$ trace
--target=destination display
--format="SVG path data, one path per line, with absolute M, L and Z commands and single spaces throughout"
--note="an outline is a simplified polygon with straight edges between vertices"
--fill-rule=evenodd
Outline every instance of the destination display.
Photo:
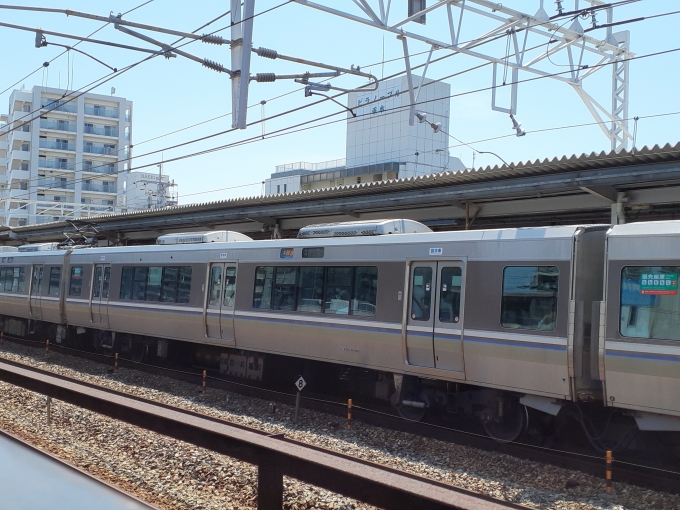
M 678 273 L 644 273 L 640 275 L 640 293 L 646 295 L 678 295 Z

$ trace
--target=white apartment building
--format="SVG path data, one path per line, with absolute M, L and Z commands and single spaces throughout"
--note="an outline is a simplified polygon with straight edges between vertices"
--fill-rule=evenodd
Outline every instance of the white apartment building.
M 37 86 L 30 90 L 15 90 L 10 97 L 8 115 L 0 116 L 0 123 L 6 123 L 0 130 L 0 221 L 2 225 L 16 226 L 87 217 L 118 212 L 124 204 L 124 171 L 128 169 L 127 161 L 131 157 L 132 135 L 132 102 L 124 98 L 94 94 L 85 94 L 66 102 L 67 91 Z
M 451 88 L 449 84 L 425 79 L 420 87 L 420 78 L 413 76 L 416 97 L 416 111 L 427 115 L 426 122 L 421 122 L 415 117 L 413 126 L 409 124 L 410 106 L 407 78 L 403 77 L 381 82 L 377 90 L 369 92 L 352 92 L 348 94 L 348 106 L 357 116 L 347 113 L 346 158 L 319 163 L 301 162 L 277 166 L 275 172 L 265 182 L 265 195 L 276 194 L 399 178 L 406 178 L 443 172 L 464 170 L 465 166 L 459 159 L 450 156 L 448 147 L 450 143 L 449 132 Z M 429 123 L 440 123 L 440 128 L 436 133 Z
M 177 205 L 177 198 L 176 185 L 173 180 L 171 181 L 168 175 L 157 173 L 136 171 L 132 171 L 125 173 L 124 188 L 124 195 L 125 199 L 124 206 L 129 210 L 134 210 L 153 209 Z M 159 187 L 159 180 L 161 184 Z

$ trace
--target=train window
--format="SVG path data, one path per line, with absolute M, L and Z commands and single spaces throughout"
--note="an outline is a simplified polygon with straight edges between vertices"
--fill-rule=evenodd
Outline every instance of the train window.
M 42 288 L 43 266 L 41 265 L 39 266 L 33 266 L 33 271 L 32 280 L 33 278 L 32 293 L 34 295 L 42 295 Z
M 416 267 L 413 272 L 411 316 L 412 320 L 425 321 L 429 321 L 430 317 L 431 298 L 432 288 L 432 269 L 428 267 Z
M 300 277 L 298 289 L 297 304 L 296 311 L 319 313 L 323 311 L 323 296 L 325 267 L 300 267 Z M 304 248 L 303 250 L 303 258 L 304 256 Z
M 218 265 L 214 265 L 211 269 L 210 278 L 209 295 L 209 306 L 219 306 L 220 302 L 221 293 L 222 271 L 222 266 Z
M 226 267 L 225 273 L 224 292 L 223 305 L 229 307 L 233 307 L 234 305 L 235 294 L 236 278 L 236 267 L 232 266 L 230 267 Z
M 319 313 L 329 313 L 345 315 L 368 316 L 375 316 L 377 289 L 377 267 L 299 267 L 282 266 L 278 267 L 256 267 L 253 308 L 282 310 Z
M 148 267 L 148 274 L 146 292 L 145 301 L 160 301 L 161 296 L 162 278 L 162 267 Z
M 356 267 L 355 274 L 354 293 L 352 301 L 352 315 L 359 316 L 375 316 L 377 300 L 377 284 L 378 274 L 377 267 Z
M 107 265 L 104 269 L 104 272 L 102 286 L 102 298 L 108 299 L 110 283 L 110 279 L 111 267 Z
M 82 291 L 83 271 L 83 266 L 75 266 L 71 268 L 69 291 L 69 296 L 80 296 Z
M 59 292 L 61 272 L 61 267 L 52 267 L 50 270 L 49 278 L 48 293 L 49 295 L 58 296 Z
M 192 274 L 192 266 L 181 266 L 179 269 L 178 294 L 178 303 L 189 303 L 190 299 L 190 294 Z
M 99 298 L 100 296 L 102 276 L 102 266 L 96 266 L 94 270 L 93 282 L 92 291 L 92 298 Z
M 190 293 L 192 268 L 188 266 L 175 266 L 131 267 L 123 267 L 121 276 L 120 299 L 125 300 L 148 301 L 158 301 L 172 303 L 189 303 Z M 108 292 L 108 275 L 106 271 L 110 268 L 106 268 L 104 276 L 104 285 Z
M 254 295 L 253 296 L 253 308 L 269 309 L 271 306 L 271 293 L 273 280 L 274 268 L 272 267 L 257 267 L 256 269 Z
M 621 278 L 620 313 L 620 334 L 625 337 L 671 340 L 680 340 L 680 330 L 678 326 L 680 319 L 680 297 L 678 293 L 678 275 L 680 271 L 680 267 L 674 266 L 631 266 L 623 268 Z
M 120 291 L 120 295 L 119 296 L 121 300 L 132 300 L 132 294 L 134 274 L 134 267 L 123 267 L 122 271 Z
M 0 270 L 0 291 L 22 293 L 25 291 L 25 268 L 21 267 L 6 267 L 1 269 Z
M 135 267 L 134 272 L 132 288 L 132 300 L 138 300 L 142 301 L 145 300 L 146 294 L 146 289 L 148 273 L 148 267 Z
M 296 306 L 295 302 L 296 298 L 297 279 L 298 267 L 277 267 L 273 291 L 273 304 L 272 309 L 279 310 L 286 310 L 290 311 L 295 310 Z
M 501 323 L 503 327 L 517 329 L 554 331 L 556 327 L 559 271 L 556 266 L 511 266 L 504 268 L 501 309 Z
M 179 267 L 164 267 L 162 277 L 162 287 L 161 300 L 164 302 L 177 302 Z
M 461 287 L 462 279 L 462 269 L 459 267 L 446 267 L 441 269 L 441 279 L 440 281 L 441 289 L 439 305 L 439 321 L 443 323 L 455 323 L 459 322 L 460 312 Z

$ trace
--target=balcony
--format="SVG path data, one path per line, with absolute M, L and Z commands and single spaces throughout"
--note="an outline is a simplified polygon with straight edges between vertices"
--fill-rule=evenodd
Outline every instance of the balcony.
M 84 110 L 86 115 L 91 115 L 112 118 L 118 118 L 119 114 L 118 109 L 98 106 L 85 106 Z
M 45 149 L 50 149 L 71 151 L 75 151 L 75 143 L 61 142 L 46 140 L 39 140 L 39 147 Z
M 64 121 L 60 120 L 40 120 L 40 129 L 48 129 L 62 131 L 73 132 L 77 132 L 77 125 Z
M 75 170 L 75 161 L 64 161 L 57 159 L 53 159 L 39 158 L 39 168 L 55 169 L 66 170 Z
M 28 181 L 30 178 L 30 172 L 27 170 L 16 169 L 12 169 L 9 173 L 9 180 Z
M 119 137 L 119 131 L 117 127 L 113 126 L 95 127 L 97 126 L 84 126 L 84 133 L 98 135 L 102 136 Z
M 42 101 L 41 108 L 50 110 L 51 111 L 59 111 L 69 113 L 77 113 L 77 107 L 75 104 L 67 103 L 62 103 L 57 100 L 49 100 L 43 99 Z
M 109 147 L 99 146 L 84 144 L 83 148 L 83 152 L 102 155 L 117 156 L 118 152 L 117 148 L 113 147 Z
M 117 193 L 117 188 L 115 182 L 110 185 L 97 184 L 84 182 L 82 185 L 82 191 L 100 192 L 107 193 Z
M 116 172 L 115 164 L 111 163 L 107 163 L 91 162 L 89 164 L 83 161 L 83 166 L 82 170 L 85 172 L 89 172 L 107 174 L 112 174 Z
M 43 178 L 39 178 L 37 186 L 42 188 L 57 189 L 66 189 L 71 190 L 75 189 L 75 183 L 56 179 Z

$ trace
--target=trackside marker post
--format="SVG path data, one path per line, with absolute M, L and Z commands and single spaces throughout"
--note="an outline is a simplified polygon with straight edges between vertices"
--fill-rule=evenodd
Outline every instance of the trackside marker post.
M 202 375 L 202 394 L 205 394 L 206 390 L 206 383 L 207 371 L 205 370 L 203 370 Z
M 48 355 L 49 351 L 49 339 L 50 338 L 46 339 L 46 347 L 45 354 Z
M 352 410 L 352 399 L 348 399 L 348 403 L 347 405 L 348 409 L 347 414 L 347 430 L 351 430 Z
M 118 353 L 116 352 L 114 356 L 114 373 L 118 373 Z
M 294 423 L 297 424 L 298 420 L 298 415 L 300 402 L 300 398 L 302 389 L 306 386 L 306 382 L 301 375 L 298 380 L 295 382 L 296 390 L 297 388 L 295 407 Z
M 606 454 L 606 493 L 611 495 L 612 489 L 612 466 L 613 460 L 612 451 L 607 451 Z

